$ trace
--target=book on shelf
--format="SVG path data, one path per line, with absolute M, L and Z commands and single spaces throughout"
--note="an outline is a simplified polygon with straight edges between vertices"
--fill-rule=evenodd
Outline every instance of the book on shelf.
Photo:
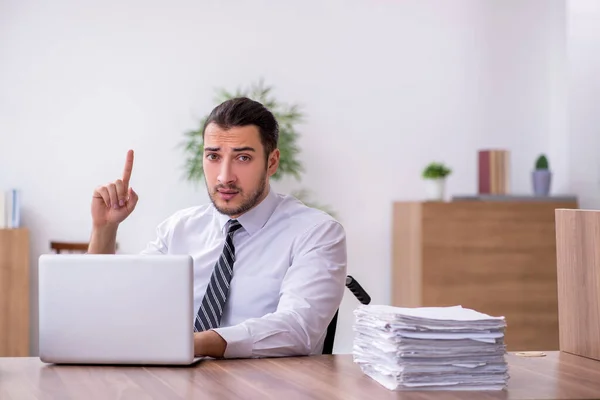
M 21 206 L 20 201 L 20 193 L 16 188 L 11 190 L 0 193 L 0 229 L 10 229 L 19 228 L 21 224 L 20 211 Z
M 480 150 L 478 153 L 478 194 L 509 194 L 509 173 L 510 169 L 509 158 L 510 154 L 508 150 L 495 149 L 497 150 L 489 149 L 491 150 Z

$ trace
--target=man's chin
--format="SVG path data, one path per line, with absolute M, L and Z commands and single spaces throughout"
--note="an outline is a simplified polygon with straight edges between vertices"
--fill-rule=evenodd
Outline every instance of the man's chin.
M 232 216 L 237 214 L 239 209 L 240 208 L 238 204 L 232 204 L 235 202 L 218 199 L 217 200 L 213 202 L 215 206 L 215 207 L 220 213 L 228 216 Z

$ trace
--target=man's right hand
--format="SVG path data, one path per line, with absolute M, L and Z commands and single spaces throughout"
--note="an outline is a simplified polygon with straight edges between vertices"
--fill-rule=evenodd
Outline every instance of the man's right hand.
M 103 228 L 110 227 L 115 228 L 132 213 L 138 201 L 138 196 L 129 185 L 130 180 L 133 167 L 134 155 L 133 150 L 129 150 L 127 154 L 125 165 L 122 178 L 108 184 L 99 187 L 94 190 L 91 207 L 92 219 L 94 228 Z

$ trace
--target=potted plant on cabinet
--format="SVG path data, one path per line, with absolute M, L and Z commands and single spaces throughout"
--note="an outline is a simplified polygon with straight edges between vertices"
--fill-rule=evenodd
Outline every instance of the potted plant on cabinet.
M 537 158 L 534 171 L 532 173 L 532 182 L 534 194 L 536 196 L 548 196 L 550 192 L 552 173 L 549 168 L 549 164 L 548 160 L 546 156 L 542 154 Z
M 445 196 L 445 189 L 447 176 L 451 174 L 452 170 L 442 163 L 432 162 L 423 170 L 422 175 L 426 184 L 427 199 L 434 201 L 443 201 Z

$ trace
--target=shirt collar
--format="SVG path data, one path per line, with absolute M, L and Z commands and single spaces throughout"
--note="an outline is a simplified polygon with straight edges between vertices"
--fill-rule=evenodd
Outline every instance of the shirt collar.
M 269 185 L 267 196 L 257 205 L 237 218 L 245 231 L 250 235 L 252 235 L 262 228 L 266 223 L 279 203 L 278 197 Z M 218 219 L 222 232 L 225 233 L 227 229 L 227 224 L 231 217 L 220 213 L 215 207 L 213 211 L 217 213 Z

